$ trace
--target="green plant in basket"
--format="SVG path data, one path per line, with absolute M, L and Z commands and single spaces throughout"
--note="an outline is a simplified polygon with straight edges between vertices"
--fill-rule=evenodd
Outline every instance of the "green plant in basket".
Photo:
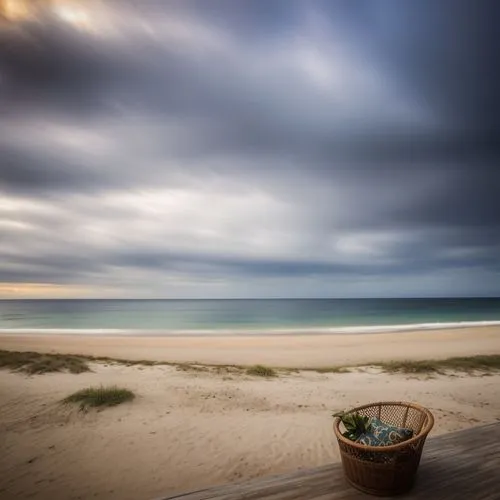
M 345 413 L 344 410 L 333 415 L 333 417 L 339 417 L 346 429 L 346 431 L 342 433 L 343 436 L 353 441 L 355 441 L 362 435 L 370 431 L 371 424 L 370 422 L 370 418 L 366 416 L 363 416 L 356 412 L 354 413 Z

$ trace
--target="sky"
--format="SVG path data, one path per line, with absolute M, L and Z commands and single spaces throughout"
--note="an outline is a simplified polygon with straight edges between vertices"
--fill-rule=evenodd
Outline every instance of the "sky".
M 500 79 L 498 69 L 500 4 L 495 0 L 156 0 L 23 0 L 0 0 L 0 298 L 172 298 L 500 296 Z

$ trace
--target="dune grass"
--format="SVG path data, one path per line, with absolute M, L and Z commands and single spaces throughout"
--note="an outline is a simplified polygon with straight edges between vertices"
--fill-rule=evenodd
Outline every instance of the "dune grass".
M 255 366 L 248 367 L 246 370 L 246 374 L 254 376 L 267 377 L 276 377 L 278 374 L 276 370 L 272 368 L 262 365 L 253 365 Z
M 453 357 L 440 360 L 408 361 L 396 361 L 380 363 L 375 363 L 376 366 L 380 366 L 385 372 L 392 373 L 419 374 L 442 374 L 447 372 L 445 371 L 471 372 L 475 371 L 488 372 L 500 370 L 500 355 L 479 355 L 468 357 Z
M 30 374 L 40 374 L 65 371 L 76 374 L 89 371 L 91 370 L 83 357 L 59 354 L 44 354 L 33 352 L 26 352 L 6 351 L 0 350 L 0 368 L 8 368 Z
M 180 371 L 197 373 L 202 372 L 221 374 L 244 374 L 263 377 L 274 377 L 284 374 L 296 373 L 300 371 L 311 371 L 328 374 L 348 373 L 364 366 L 377 366 L 387 373 L 420 374 L 443 374 L 447 372 L 464 372 L 471 373 L 475 371 L 486 373 L 500 371 L 500 354 L 470 356 L 433 360 L 410 360 L 364 363 L 357 365 L 324 367 L 296 368 L 274 368 L 258 364 L 253 366 L 235 365 L 222 365 L 203 363 L 188 363 L 145 360 L 129 360 L 116 358 L 81 355 L 49 354 L 30 352 L 21 352 L 0 350 L 0 369 L 10 369 L 30 374 L 41 374 L 53 372 L 68 372 L 76 374 L 91 371 L 88 362 L 118 364 L 129 366 L 171 366 Z
M 64 403 L 79 403 L 80 409 L 82 410 L 86 410 L 91 407 L 106 407 L 115 406 L 134 399 L 135 395 L 133 392 L 127 389 L 115 386 L 105 387 L 102 386 L 98 387 L 91 387 L 75 392 L 63 400 Z

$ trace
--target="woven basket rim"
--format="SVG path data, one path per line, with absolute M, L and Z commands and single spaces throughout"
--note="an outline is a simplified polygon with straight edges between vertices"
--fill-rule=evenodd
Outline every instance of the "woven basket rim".
M 341 421 L 340 417 L 336 417 L 334 421 L 334 431 L 338 440 L 350 446 L 360 450 L 371 452 L 384 452 L 401 450 L 411 444 L 420 440 L 428 435 L 434 424 L 434 418 L 431 412 L 426 408 L 416 403 L 400 401 L 386 401 L 367 404 L 353 408 L 344 413 L 351 413 L 371 407 L 388 406 L 401 406 L 415 409 L 425 414 L 427 418 L 421 430 L 416 436 L 397 444 L 385 446 L 375 446 L 360 444 L 345 438 L 340 431 L 340 425 Z

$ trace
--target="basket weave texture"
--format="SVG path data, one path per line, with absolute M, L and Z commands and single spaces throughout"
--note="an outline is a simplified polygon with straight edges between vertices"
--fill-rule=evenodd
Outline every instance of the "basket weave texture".
M 413 437 L 404 442 L 388 446 L 369 446 L 356 443 L 342 436 L 341 421 L 339 417 L 334 420 L 334 430 L 339 445 L 343 467 L 347 480 L 356 488 L 366 493 L 381 496 L 389 496 L 398 494 L 408 491 L 413 486 L 415 475 L 419 465 L 423 447 L 427 436 L 434 425 L 434 418 L 430 411 L 419 405 L 407 402 L 377 402 L 358 407 L 348 411 L 347 414 L 357 413 L 364 416 L 380 418 L 385 424 L 413 429 Z

